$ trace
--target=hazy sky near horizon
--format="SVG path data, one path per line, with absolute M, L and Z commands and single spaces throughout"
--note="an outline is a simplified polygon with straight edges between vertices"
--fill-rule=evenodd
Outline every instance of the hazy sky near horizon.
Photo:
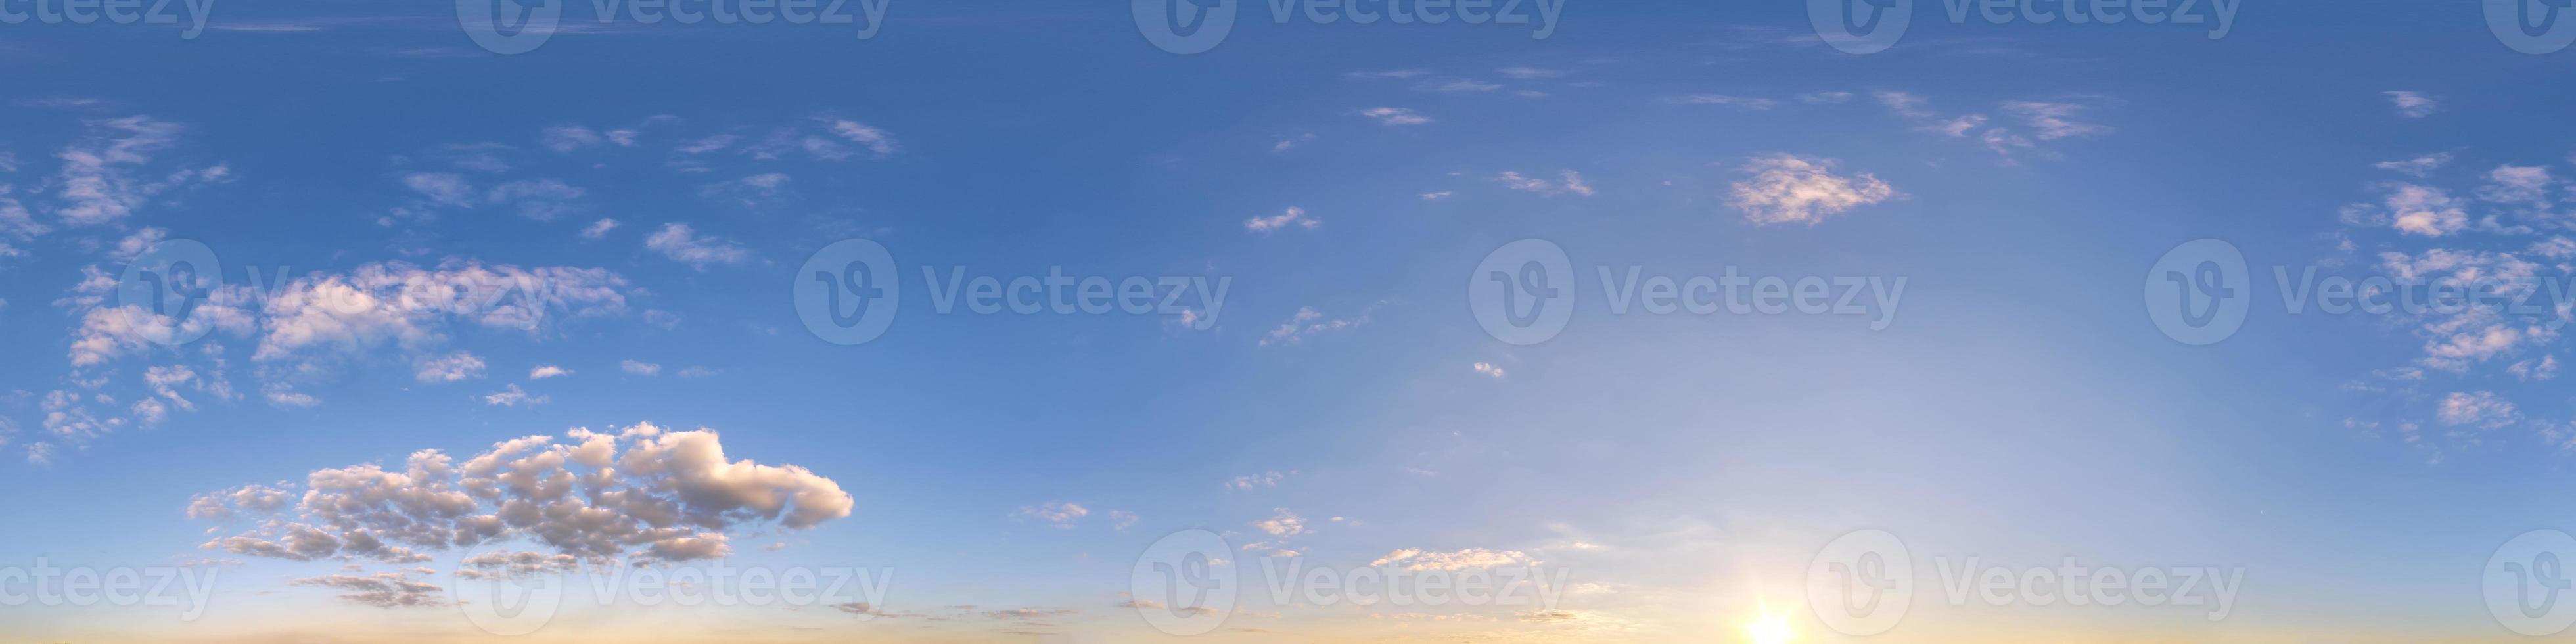
M 2074 23 L 2054 1 L 2001 21 L 1923 1 L 1883 52 L 1819 37 L 1808 3 L 1506 3 L 1528 22 L 1318 23 L 1315 0 L 1242 3 L 1215 38 L 1157 35 L 1156 10 L 1207 16 L 1199 3 L 818 2 L 850 23 L 641 24 L 628 4 L 499 2 L 565 12 L 548 40 L 480 40 L 449 5 L 171 3 L 172 24 L 48 24 L 56 0 L 0 4 L 0 353 L 0 642 L 798 642 L 2507 641 L 2576 610 L 2498 604 L 2499 574 L 2557 575 L 2532 552 L 2576 553 L 2568 531 L 2576 410 L 2559 377 L 2563 322 L 2576 318 L 2576 137 L 2560 115 L 2576 85 L 2545 37 L 2498 37 L 2481 2 L 2199 2 L 2175 20 Z M 46 599 L 37 583 L 171 580 L 147 601 Z M 563 591 L 539 628 L 491 614 L 529 587 Z M 2507 291 L 2488 305 L 2404 307 L 2411 292 Z M 1863 601 L 1862 587 L 1905 577 L 1902 609 Z M 1470 577 L 1497 584 L 1493 597 L 1419 592 Z M 2239 309 L 2210 327 L 2198 297 L 2223 291 Z M 2397 309 L 2340 312 L 2339 292 Z

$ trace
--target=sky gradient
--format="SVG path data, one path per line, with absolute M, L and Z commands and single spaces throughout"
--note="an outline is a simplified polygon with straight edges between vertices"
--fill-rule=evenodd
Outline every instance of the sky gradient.
M 533 49 L 503 54 L 451 6 L 294 2 L 166 6 L 175 24 L 0 22 L 0 396 L 0 642 L 1136 642 L 2520 641 L 2576 618 L 2576 601 L 2515 617 L 2513 570 L 2555 580 L 2538 551 L 2576 556 L 2569 470 L 2576 412 L 2557 374 L 2576 264 L 2569 60 L 2546 36 L 2499 36 L 2479 2 L 2198 2 L 2202 23 L 1998 20 L 1918 1 L 1900 39 L 1857 54 L 1802 2 L 1512 4 L 1529 22 L 1321 23 L 1314 1 L 1243 3 L 1215 39 L 1157 35 L 1157 10 L 1216 16 L 1195 3 L 827 3 L 852 23 L 653 24 L 577 2 Z M 2330 280 L 2520 293 L 2522 305 L 2328 312 Z M 159 602 L 51 600 L 28 594 L 41 566 L 176 580 Z M 2183 317 L 2215 286 L 2234 292 L 2242 323 L 2177 331 L 2159 317 L 2178 283 Z M 561 590 L 534 631 L 492 613 L 508 592 Z M 1905 608 L 1861 610 L 1857 587 L 1907 576 Z M 748 571 L 833 587 L 767 601 Z M 1465 577 L 1499 580 L 1499 598 L 1418 593 Z M 2139 599 L 2143 571 L 2168 578 L 2172 602 Z M 2242 257 L 2203 272 L 2209 239 Z

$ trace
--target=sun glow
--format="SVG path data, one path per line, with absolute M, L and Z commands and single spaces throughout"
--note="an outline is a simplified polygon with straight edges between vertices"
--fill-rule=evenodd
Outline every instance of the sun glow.
M 1762 618 L 1747 624 L 1745 628 L 1752 644 L 1787 644 L 1795 640 L 1786 615 L 1776 615 L 1766 612 Z

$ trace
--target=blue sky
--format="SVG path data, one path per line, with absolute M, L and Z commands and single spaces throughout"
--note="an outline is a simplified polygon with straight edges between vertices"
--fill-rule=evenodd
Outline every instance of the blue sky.
M 2203 25 L 1952 23 L 1929 1 L 1886 52 L 1847 54 L 1819 41 L 1802 2 L 1596 5 L 1570 0 L 1544 39 L 1526 25 L 1273 24 L 1256 2 L 1212 50 L 1175 55 L 1147 41 L 1125 5 L 894 3 L 871 38 L 846 25 L 598 25 L 583 2 L 541 48 L 505 56 L 475 46 L 447 7 L 216 3 L 195 39 L 175 25 L 0 24 L 0 245 L 0 484 L 11 488 L 0 565 L 185 570 L 215 575 L 201 615 L 162 605 L 0 604 L 3 641 L 1313 641 L 1783 641 L 1747 627 L 1780 618 L 1796 641 L 2484 641 L 2518 637 L 2480 591 L 2508 539 L 2570 524 L 2562 495 L 2575 414 L 2555 377 L 2558 315 L 2291 314 L 2271 272 L 2563 281 L 2568 275 L 2564 53 L 2524 54 L 2498 41 L 2476 3 L 2248 3 L 2221 39 Z M 470 587 L 508 584 L 719 566 L 892 573 L 879 595 L 651 610 L 577 593 L 543 630 L 509 638 L 471 620 Z M 1985 566 L 2241 570 L 2223 619 L 2204 606 L 2077 606 L 1951 599 L 1940 574 L 1972 556 Z M 463 463 L 528 435 L 554 441 L 504 455 L 570 458 L 579 493 L 617 527 L 529 518 L 478 541 L 443 534 L 364 551 L 348 540 L 553 500 L 542 486 L 477 495 L 472 472 L 328 488 L 366 463 L 400 474 L 425 449 Z M 1904 291 L 1867 315 L 1617 313 L 1598 274 L 1903 279 Z M 921 273 L 1224 280 L 1222 306 L 1098 314 L 938 312 Z M 1336 571 L 1565 573 L 1549 602 L 1362 606 L 1274 600 L 1259 576 L 1263 563 Z M 2178 244 L 2208 237 L 2242 251 L 2251 313 L 2224 342 L 2193 347 L 2165 335 L 2142 307 L 2141 278 Z M 1489 336 L 1462 287 L 1497 248 L 1526 238 L 1561 247 L 1575 277 L 1569 323 L 1536 345 Z M 853 237 L 887 248 L 904 292 L 890 328 L 855 346 L 825 342 L 798 317 L 808 257 Z M 1897 535 L 1916 566 L 1910 613 L 1883 633 L 1828 620 L 1808 594 L 1820 548 L 1868 528 Z M 169 346 L 117 324 L 121 276 L 198 241 L 226 271 L 204 338 Z M 1217 534 L 1243 601 L 1207 614 L 1174 613 L 1130 580 L 1169 534 Z M 346 286 L 378 296 L 499 275 L 541 286 L 542 311 L 322 299 Z M 492 550 L 577 559 L 579 572 L 477 567 Z M 474 500 L 462 514 L 376 501 L 444 489 Z M 1215 630 L 1185 637 L 1140 616 L 1160 610 Z M 297 527 L 334 535 L 329 551 L 294 550 Z M 243 270 L 291 279 L 263 299 Z M 582 461 L 593 431 L 620 460 Z M 541 479 L 564 465 L 503 466 Z

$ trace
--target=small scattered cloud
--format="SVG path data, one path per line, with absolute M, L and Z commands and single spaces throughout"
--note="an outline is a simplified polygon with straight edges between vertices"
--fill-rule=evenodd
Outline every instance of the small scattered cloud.
M 2398 115 L 2405 118 L 2424 118 L 2440 110 L 2440 98 L 2415 91 L 2399 90 L 2381 92 L 2391 103 Z
M 1403 126 L 1427 124 L 1433 122 L 1431 118 L 1423 116 L 1408 108 L 1388 107 L 1379 107 L 1362 110 L 1359 115 L 1376 120 L 1383 125 L 1394 126 Z
M 1288 207 L 1282 214 L 1248 219 L 1243 223 L 1246 229 L 1253 232 L 1267 233 L 1293 226 L 1310 230 L 1320 227 L 1319 219 L 1308 217 L 1305 210 L 1299 207 Z
M 1892 186 L 1868 173 L 1846 176 L 1834 174 L 1835 160 L 1799 157 L 1788 153 L 1752 158 L 1742 170 L 1753 175 L 1747 180 L 1733 183 L 1729 204 L 1745 213 L 1747 220 L 1757 225 L 1792 223 L 1814 224 L 1857 207 L 1879 203 L 1900 196 Z

